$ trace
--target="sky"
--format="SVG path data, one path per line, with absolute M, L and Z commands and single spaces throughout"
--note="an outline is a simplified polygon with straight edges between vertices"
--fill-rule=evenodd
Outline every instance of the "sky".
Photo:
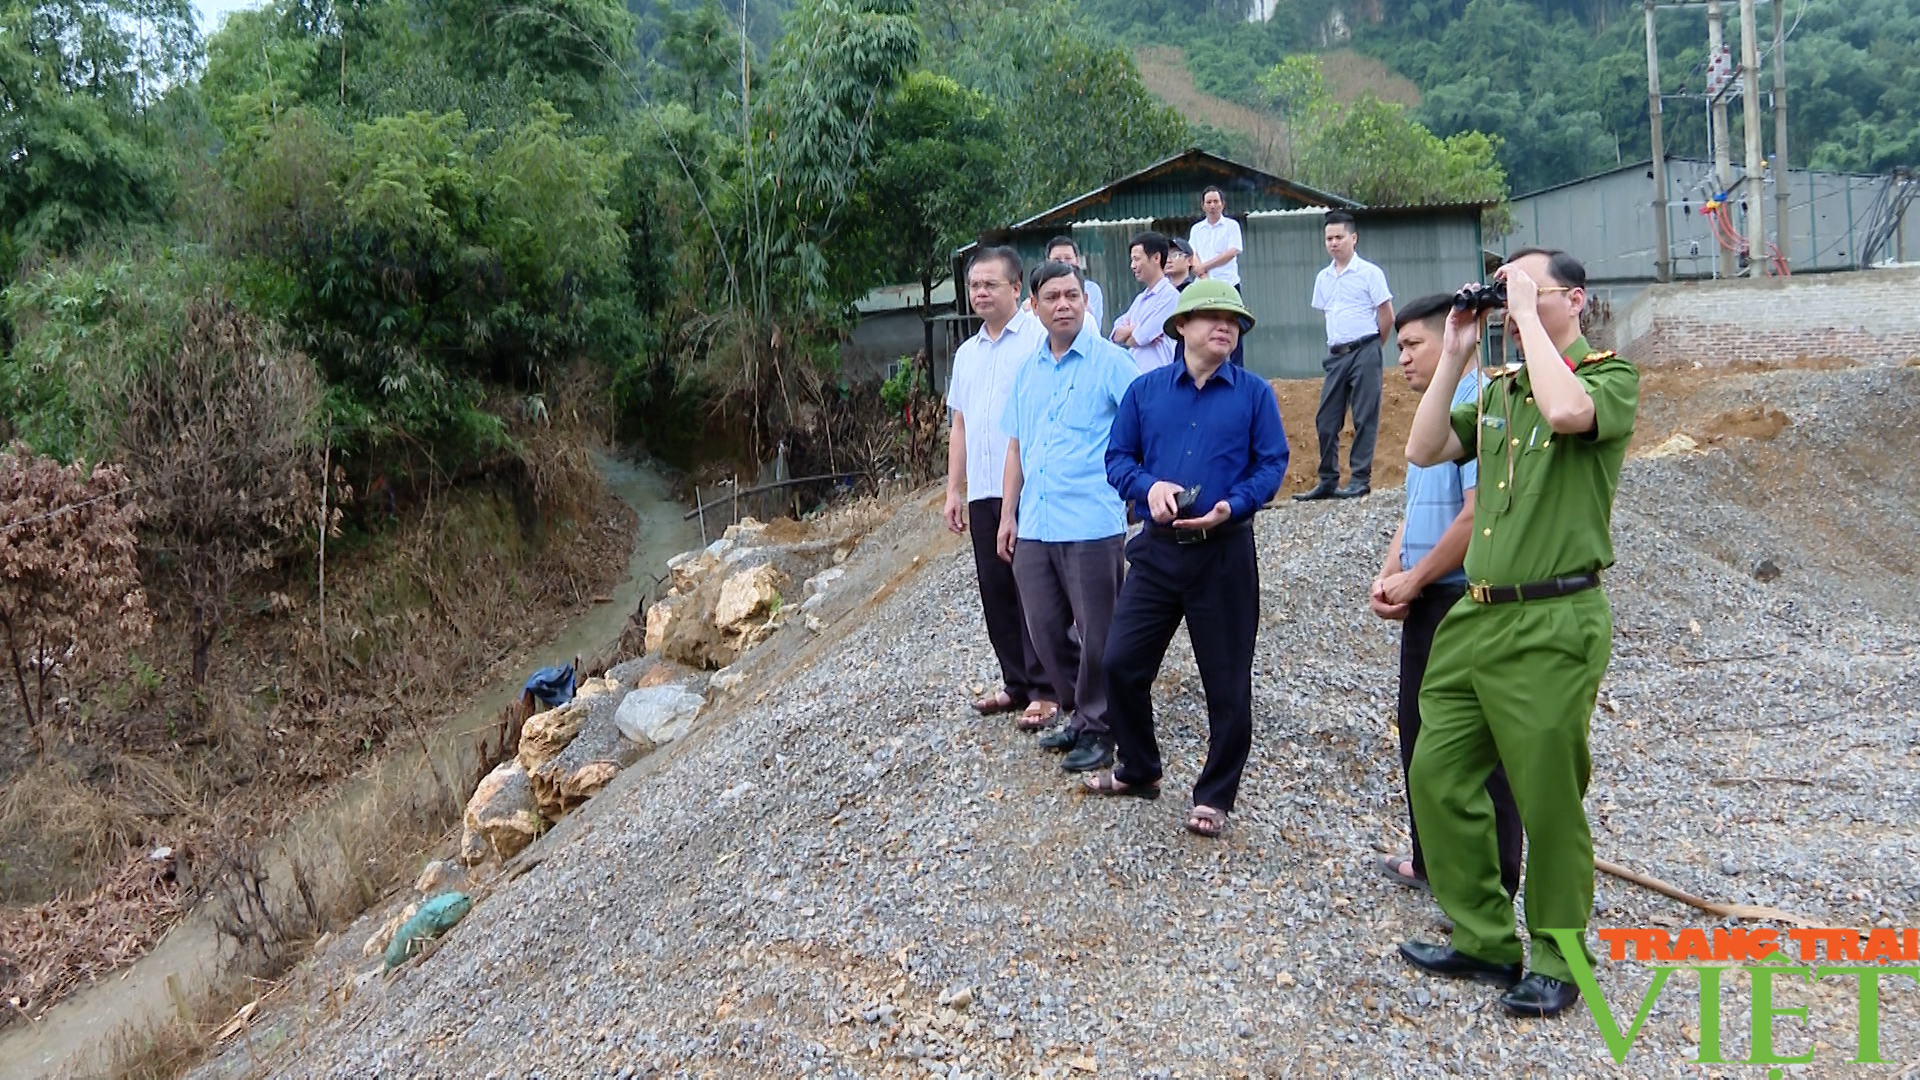
M 258 6 L 259 0 L 194 0 L 194 6 L 197 16 L 200 30 L 203 35 L 210 35 L 217 28 L 220 16 L 232 11 Z

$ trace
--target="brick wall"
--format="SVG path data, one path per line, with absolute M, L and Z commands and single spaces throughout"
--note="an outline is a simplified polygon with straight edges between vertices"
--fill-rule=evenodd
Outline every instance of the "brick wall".
M 1610 335 L 1623 355 L 1642 365 L 1776 363 L 1841 357 L 1864 364 L 1898 364 L 1920 357 L 1920 266 L 1792 277 L 1651 285 L 1624 310 L 1615 312 Z

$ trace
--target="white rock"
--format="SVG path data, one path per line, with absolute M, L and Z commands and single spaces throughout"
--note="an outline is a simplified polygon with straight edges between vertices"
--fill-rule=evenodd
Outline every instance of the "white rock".
M 846 570 L 841 566 L 834 566 L 806 580 L 803 588 L 810 598 L 825 592 L 845 576 Z
M 746 680 L 746 673 L 738 670 L 731 666 L 714 673 L 709 679 L 709 687 L 715 692 L 730 692 Z
M 415 884 L 415 891 L 427 896 L 434 894 L 453 882 L 456 876 L 464 876 L 458 866 L 445 860 L 434 860 L 425 866 Z
M 749 516 L 744 518 L 738 523 L 727 528 L 723 535 L 724 540 L 749 541 L 759 536 L 768 526 Z
M 468 829 L 484 838 L 493 852 L 504 860 L 520 852 L 544 831 L 545 823 L 538 812 L 534 794 L 527 772 L 517 761 L 511 760 L 497 767 L 480 782 L 464 813 L 464 823 Z
M 648 748 L 664 745 L 684 736 L 706 701 L 704 697 L 690 692 L 679 686 L 668 685 L 634 690 L 626 694 L 614 719 L 624 737 Z
M 683 597 L 668 595 L 647 608 L 644 650 L 648 653 L 657 653 L 663 645 L 670 627 L 685 602 Z
M 747 629 L 749 624 L 764 617 L 780 598 L 778 587 L 780 576 L 778 570 L 769 565 L 761 565 L 740 572 L 723 582 L 713 613 L 713 625 L 721 630 L 737 632 Z

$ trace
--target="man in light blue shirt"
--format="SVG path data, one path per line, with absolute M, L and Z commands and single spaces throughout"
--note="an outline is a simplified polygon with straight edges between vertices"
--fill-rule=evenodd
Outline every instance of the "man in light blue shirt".
M 1144 373 L 1174 362 L 1174 341 L 1166 334 L 1164 324 L 1178 303 L 1179 291 L 1165 273 L 1171 246 L 1165 235 L 1149 231 L 1134 236 L 1129 247 L 1131 269 L 1144 290 L 1135 297 L 1127 312 L 1116 320 L 1112 333 L 1114 343 L 1129 348 L 1139 373 Z
M 1408 775 L 1421 726 L 1419 694 L 1435 632 L 1443 618 L 1466 593 L 1467 579 L 1462 566 L 1472 529 L 1478 463 L 1470 458 L 1463 464 L 1450 462 L 1426 467 L 1408 464 L 1406 482 L 1406 516 L 1370 592 L 1370 604 L 1376 616 L 1405 622 L 1401 647 L 1398 719 L 1403 775 Z M 1409 302 L 1396 319 L 1400 366 L 1412 390 L 1424 393 L 1440 360 L 1452 296 L 1437 294 Z M 1495 767 L 1486 784 L 1494 809 L 1502 882 L 1510 896 L 1517 894 L 1522 873 L 1523 833 L 1519 813 L 1503 768 Z M 1426 888 L 1426 860 L 1409 813 L 1411 852 L 1382 858 L 1379 868 L 1388 878 L 1411 888 Z M 1483 385 L 1477 371 L 1462 379 L 1451 403 L 1473 405 Z
M 1034 273 L 1035 311 L 1047 329 L 1047 338 L 1018 372 L 1001 426 L 1009 437 L 998 545 L 1000 557 L 1012 564 L 1031 638 L 1061 708 L 1071 713 L 1070 721 L 1041 741 L 1046 749 L 1069 751 L 1061 766 L 1071 772 L 1111 767 L 1114 759 L 1107 715 L 1107 680 L 1101 663 L 1124 568 L 1125 508 L 1106 478 L 1105 458 L 1112 421 L 1136 372 L 1128 354 L 1087 327 L 1082 273 L 1071 265 L 1048 261 Z

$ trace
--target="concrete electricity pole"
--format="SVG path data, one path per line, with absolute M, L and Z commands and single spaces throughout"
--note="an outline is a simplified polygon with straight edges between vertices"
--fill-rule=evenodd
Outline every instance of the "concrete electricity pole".
M 1776 200 L 1775 229 L 1780 257 L 1783 263 L 1790 266 L 1789 243 L 1790 173 L 1789 169 L 1787 105 L 1783 19 L 1784 0 L 1773 0 L 1773 108 L 1775 128 L 1775 168 Z
M 1662 106 L 1657 47 L 1654 0 L 1642 0 L 1645 20 L 1648 69 L 1650 118 L 1656 248 L 1655 255 L 1656 281 L 1663 282 L 1671 281 L 1671 249 L 1667 211 L 1667 185 L 1662 126 Z M 1741 0 L 1750 5 L 1753 0 Z
M 1743 115 L 1746 155 L 1746 179 L 1742 190 L 1747 215 L 1748 277 L 1766 277 L 1768 258 L 1765 225 L 1764 189 L 1765 165 L 1763 154 L 1759 95 L 1759 64 L 1754 0 L 1740 0 Z
M 1730 156 L 1730 130 L 1726 100 L 1728 85 L 1722 85 L 1711 101 L 1711 136 L 1713 144 L 1713 167 L 1718 192 L 1730 192 L 1732 188 Z M 1724 50 L 1723 14 L 1720 0 L 1708 0 L 1707 9 L 1710 59 L 1717 60 Z M 1734 252 L 1716 242 L 1715 246 L 1719 252 L 1719 277 L 1726 278 L 1736 277 L 1737 267 Z

